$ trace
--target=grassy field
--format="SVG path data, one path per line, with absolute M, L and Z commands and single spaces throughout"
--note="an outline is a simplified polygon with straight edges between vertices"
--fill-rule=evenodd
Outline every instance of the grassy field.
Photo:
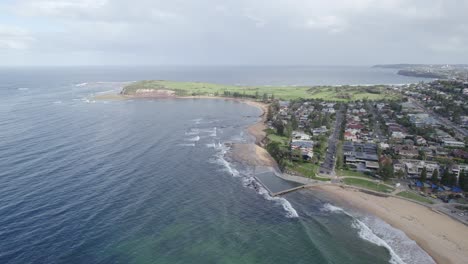
M 427 198 L 415 193 L 407 191 L 404 191 L 399 193 L 396 195 L 403 197 L 413 200 L 418 201 L 423 203 L 432 204 L 433 204 L 433 201 Z
M 376 183 L 372 181 L 362 179 L 350 178 L 346 178 L 343 180 L 345 184 L 351 185 L 364 188 L 375 191 L 389 193 L 393 191 L 394 189 L 387 186 Z
M 336 174 L 339 176 L 347 176 L 358 177 L 367 178 L 371 178 L 371 177 L 361 172 L 350 170 L 344 170 L 338 169 L 340 170 L 336 170 Z
M 288 169 L 296 172 L 308 178 L 309 178 L 322 181 L 330 181 L 330 179 L 316 176 L 317 168 L 318 170 L 318 165 L 317 165 L 310 163 L 303 163 L 295 162 L 288 166 Z
M 125 86 L 122 92 L 123 94 L 132 95 L 139 89 L 172 90 L 178 95 L 182 96 L 199 95 L 223 96 L 225 92 L 236 93 L 241 95 L 252 96 L 259 95 L 259 99 L 266 93 L 270 98 L 273 94 L 275 98 L 287 100 L 303 98 L 304 99 L 321 99 L 329 101 L 352 101 L 366 99 L 372 100 L 391 99 L 398 99 L 399 95 L 386 88 L 385 86 L 340 86 L 342 87 L 326 86 L 309 87 L 303 86 L 238 86 L 196 82 L 153 81 L 138 81 Z
M 289 138 L 287 137 L 281 136 L 274 134 L 268 134 L 267 137 L 270 142 L 277 142 L 281 144 L 281 146 L 283 146 L 285 147 L 289 145 Z

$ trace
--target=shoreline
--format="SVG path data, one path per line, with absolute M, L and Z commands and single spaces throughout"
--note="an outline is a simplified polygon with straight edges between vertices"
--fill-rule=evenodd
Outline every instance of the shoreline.
M 324 192 L 332 202 L 378 217 L 393 227 L 403 232 L 438 263 L 463 263 L 468 257 L 468 230 L 465 225 L 445 215 L 418 204 L 394 197 L 381 197 L 365 193 L 349 188 L 344 188 L 338 186 L 326 186 L 312 187 Z M 267 104 L 243 98 L 236 98 L 213 96 L 157 97 L 141 97 L 120 95 L 113 95 L 111 99 L 197 99 L 213 99 L 235 101 L 255 107 L 262 111 L 259 121 L 247 127 L 246 131 L 255 139 L 254 143 L 240 144 L 233 144 L 229 155 L 234 159 L 252 166 L 263 166 L 270 167 L 276 170 L 277 164 L 264 147 L 264 140 L 266 136 L 266 119 L 268 108 Z M 305 182 L 289 179 L 295 182 L 303 183 Z M 275 175 L 280 178 L 285 178 Z
M 369 194 L 348 188 L 344 188 L 337 186 L 320 186 L 315 188 L 325 192 L 331 200 L 345 207 L 349 207 L 378 217 L 393 227 L 402 231 L 411 239 L 414 241 L 438 263 L 464 263 L 468 257 L 468 230 L 464 224 L 454 220 L 446 215 L 412 202 L 392 197 L 382 197 Z
M 322 191 L 329 196 L 330 200 L 346 207 L 354 208 L 365 213 L 376 216 L 395 228 L 403 232 L 438 263 L 449 263 L 453 264 L 464 263 L 468 258 L 468 230 L 464 224 L 453 219 L 446 215 L 433 210 L 428 207 L 406 200 L 393 197 L 382 197 L 365 193 L 355 189 L 329 185 L 312 187 Z M 272 159 L 263 147 L 262 142 L 266 136 L 265 132 L 259 133 L 260 128 L 266 129 L 265 123 L 268 107 L 264 104 L 252 104 L 248 104 L 257 107 L 263 111 L 261 120 L 254 124 L 249 126 L 247 130 L 252 136 L 256 138 L 256 144 Z M 258 151 L 253 152 L 256 156 Z

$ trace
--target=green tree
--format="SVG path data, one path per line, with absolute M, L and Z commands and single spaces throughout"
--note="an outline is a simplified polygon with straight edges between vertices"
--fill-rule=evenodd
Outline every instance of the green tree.
M 291 123 L 292 129 L 297 129 L 298 127 L 298 122 L 295 116 L 293 115 L 291 119 Z
M 424 182 L 427 180 L 427 171 L 426 167 L 423 167 L 420 177 L 420 179 L 423 183 Z
M 449 185 L 450 183 L 450 171 L 449 173 L 448 169 L 445 169 L 443 175 L 442 173 L 441 182 L 443 185 Z
M 456 186 L 457 184 L 457 175 L 453 173 L 451 173 L 450 176 L 450 186 Z
M 264 93 L 263 96 L 262 100 L 265 102 L 268 101 L 268 97 L 267 93 Z
M 468 171 L 462 171 L 462 174 L 460 174 L 459 179 L 459 184 L 462 189 L 466 192 L 468 192 Z
M 439 180 L 438 178 L 439 174 L 437 169 L 434 169 L 433 174 L 432 172 L 431 180 L 433 183 L 437 183 Z
M 285 134 L 284 133 L 285 128 L 283 123 L 282 120 L 276 120 L 273 124 L 273 125 L 276 129 L 278 134 L 281 135 Z
M 387 179 L 393 178 L 394 174 L 394 170 L 392 164 L 390 163 L 385 163 L 382 168 L 382 176 L 384 180 L 389 180 Z
M 459 175 L 459 183 L 460 189 L 461 187 L 464 191 L 465 189 L 465 185 L 467 185 L 466 179 L 466 175 L 467 176 L 465 171 L 463 170 L 462 170 Z

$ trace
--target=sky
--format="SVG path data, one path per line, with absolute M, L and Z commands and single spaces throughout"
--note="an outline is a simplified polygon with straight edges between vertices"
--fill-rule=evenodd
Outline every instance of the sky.
M 366 65 L 396 63 L 436 63 L 441 64 L 468 63 L 468 0 L 144 0 L 0 0 L 0 66 L 38 65 Z

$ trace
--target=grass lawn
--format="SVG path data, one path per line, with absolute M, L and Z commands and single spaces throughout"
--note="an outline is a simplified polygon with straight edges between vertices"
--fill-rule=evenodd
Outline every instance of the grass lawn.
M 404 191 L 399 193 L 396 195 L 403 197 L 413 200 L 418 201 L 424 203 L 431 204 L 435 203 L 433 201 L 416 193 L 411 192 L 407 191 Z
M 267 137 L 269 141 L 273 142 L 277 142 L 281 144 L 283 146 L 288 146 L 289 144 L 289 138 L 287 137 L 282 136 L 275 134 L 268 134 Z
M 387 186 L 376 183 L 373 181 L 366 180 L 364 179 L 346 178 L 343 180 L 345 184 L 351 185 L 368 189 L 375 191 L 389 193 L 393 191 L 394 189 Z
M 350 101 L 361 100 L 366 98 L 370 100 L 391 99 L 398 99 L 399 95 L 392 91 L 387 89 L 383 86 L 376 86 L 372 87 L 362 86 L 345 86 L 341 87 L 325 86 L 258 86 L 241 86 L 196 82 L 155 81 L 141 81 L 132 83 L 123 88 L 123 93 L 129 95 L 133 94 L 139 89 L 161 89 L 174 90 L 179 95 L 216 95 L 223 96 L 225 91 L 253 96 L 258 93 L 260 99 L 266 92 L 269 96 L 274 95 L 277 99 L 289 100 L 302 98 L 305 99 L 321 99 L 331 101 Z
M 305 177 L 317 180 L 324 181 L 330 181 L 330 179 L 316 176 L 316 172 L 317 172 L 319 166 L 315 164 L 309 163 L 301 163 L 295 162 L 288 166 L 288 169 L 297 172 Z
M 367 178 L 371 178 L 371 177 L 361 172 L 351 170 L 347 170 L 343 169 L 344 170 L 339 169 L 335 171 L 338 176 L 347 176 L 358 177 Z

